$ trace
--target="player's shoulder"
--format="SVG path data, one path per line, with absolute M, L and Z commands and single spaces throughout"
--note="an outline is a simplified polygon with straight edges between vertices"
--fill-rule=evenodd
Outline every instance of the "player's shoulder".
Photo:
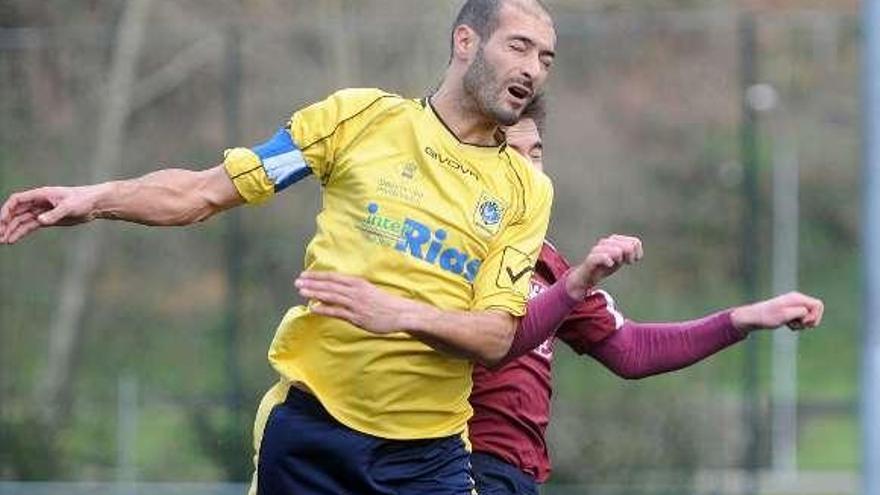
M 293 133 L 307 143 L 320 141 L 330 134 L 355 132 L 367 125 L 384 123 L 382 119 L 398 118 L 401 114 L 397 109 L 416 108 L 412 101 L 395 94 L 374 88 L 349 88 L 336 91 L 324 99 L 299 110 L 292 115 L 289 125 Z
M 403 96 L 377 88 L 347 88 L 338 90 L 332 94 L 327 98 L 341 109 L 345 109 L 344 113 L 356 114 L 366 111 L 381 111 L 393 107 L 402 106 L 417 108 L 413 100 L 405 98 Z

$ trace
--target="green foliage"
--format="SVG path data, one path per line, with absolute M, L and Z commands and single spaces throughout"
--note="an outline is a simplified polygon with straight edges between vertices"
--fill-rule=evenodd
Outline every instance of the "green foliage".
M 57 479 L 64 473 L 59 455 L 60 451 L 57 447 L 57 442 L 34 414 L 7 416 L 0 419 L 0 443 L 3 447 L 0 451 L 0 478 L 9 477 L 27 481 Z

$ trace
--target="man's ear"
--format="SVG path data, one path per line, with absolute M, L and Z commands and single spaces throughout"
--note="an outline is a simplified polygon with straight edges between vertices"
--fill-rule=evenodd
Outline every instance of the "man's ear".
M 456 27 L 453 31 L 453 41 L 452 45 L 453 51 L 453 58 L 465 61 L 470 61 L 476 53 L 480 42 L 480 36 L 469 26 L 463 24 Z

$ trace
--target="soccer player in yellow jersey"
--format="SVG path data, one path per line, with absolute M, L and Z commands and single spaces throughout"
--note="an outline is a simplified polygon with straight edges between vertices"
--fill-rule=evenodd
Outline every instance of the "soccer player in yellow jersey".
M 323 185 L 323 207 L 317 218 L 317 230 L 306 251 L 305 268 L 313 273 L 334 272 L 363 277 L 383 289 L 445 310 L 443 322 L 414 318 L 403 331 L 378 335 L 302 306 L 290 309 L 279 325 L 268 356 L 282 380 L 267 395 L 255 428 L 258 457 L 254 488 L 261 494 L 464 494 L 472 490 L 467 453 L 461 437 L 470 414 L 471 361 L 490 365 L 506 355 L 525 307 L 531 272 L 548 223 L 553 192 L 549 180 L 505 144 L 498 125 L 511 125 L 543 86 L 554 58 L 555 28 L 540 0 L 467 0 L 452 28 L 450 61 L 439 89 L 427 99 L 411 100 L 373 89 L 339 91 L 321 102 L 297 111 L 271 139 L 255 147 L 228 149 L 221 165 L 200 172 L 169 168 L 139 178 L 79 187 L 43 187 L 13 194 L 0 209 L 0 243 L 11 244 L 39 228 L 84 223 L 100 217 L 159 226 L 195 224 L 231 207 L 263 201 L 310 174 Z

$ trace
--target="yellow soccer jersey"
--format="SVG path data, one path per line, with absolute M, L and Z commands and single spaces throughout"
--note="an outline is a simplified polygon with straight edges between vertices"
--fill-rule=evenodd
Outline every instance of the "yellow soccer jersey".
M 308 270 L 337 272 L 363 277 L 386 291 L 431 304 L 442 309 L 473 310 L 498 309 L 520 317 L 524 313 L 530 275 L 549 221 L 553 190 L 549 178 L 534 170 L 524 158 L 505 146 L 483 147 L 460 143 L 425 101 L 406 99 L 373 89 L 340 90 L 326 100 L 298 111 L 273 139 L 253 149 L 237 148 L 226 153 L 225 167 L 242 197 L 250 203 L 261 202 L 304 176 L 314 174 L 324 186 L 316 233 L 306 249 L 305 266 Z M 272 365 L 287 380 L 305 382 L 334 418 L 353 429 L 387 439 L 432 438 L 462 433 L 470 416 L 471 362 L 442 355 L 405 333 L 377 336 L 337 319 L 315 315 L 305 306 L 291 308 L 280 323 L 268 354 Z

